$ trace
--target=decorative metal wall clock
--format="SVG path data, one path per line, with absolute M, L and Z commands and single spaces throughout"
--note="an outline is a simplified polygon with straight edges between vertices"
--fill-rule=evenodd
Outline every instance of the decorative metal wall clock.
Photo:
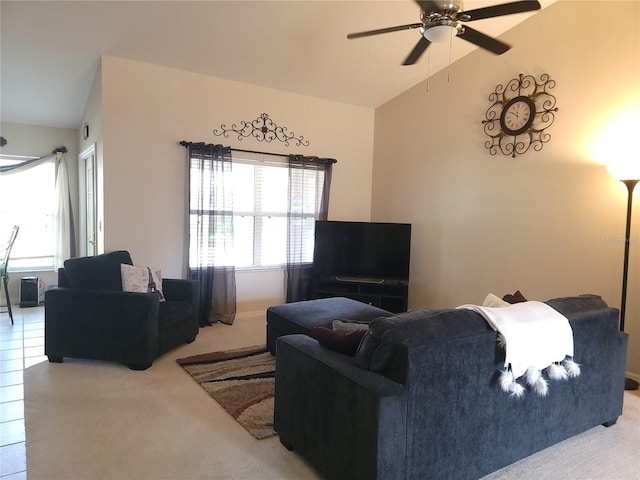
M 524 154 L 531 147 L 536 151 L 540 151 L 545 143 L 549 141 L 552 136 L 545 130 L 552 125 L 555 119 L 555 112 L 559 111 L 556 105 L 556 98 L 548 91 L 555 87 L 555 81 L 550 79 L 547 73 L 541 75 L 538 82 L 532 75 L 521 75 L 517 78 L 511 80 L 504 86 L 500 83 L 490 95 L 489 99 L 493 103 L 486 112 L 483 122 L 484 132 L 491 138 L 484 143 L 492 156 L 500 153 L 514 157 L 518 154 Z

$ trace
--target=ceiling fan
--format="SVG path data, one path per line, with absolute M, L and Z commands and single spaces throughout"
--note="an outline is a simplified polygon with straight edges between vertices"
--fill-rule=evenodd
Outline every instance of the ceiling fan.
M 414 65 L 431 43 L 449 39 L 452 33 L 461 38 L 480 47 L 498 55 L 507 52 L 511 47 L 507 44 L 484 34 L 461 23 L 531 11 L 538 10 L 542 7 L 538 1 L 525 0 L 464 11 L 462 0 L 415 0 L 421 9 L 420 22 L 409 24 L 349 34 L 347 38 L 352 39 L 399 31 L 419 28 L 422 36 L 403 63 L 403 65 Z

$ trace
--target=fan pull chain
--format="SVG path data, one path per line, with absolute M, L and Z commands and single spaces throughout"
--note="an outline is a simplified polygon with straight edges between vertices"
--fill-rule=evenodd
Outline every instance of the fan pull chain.
M 452 31 L 450 35 L 449 50 L 449 59 L 448 64 L 447 79 L 448 83 L 451 83 L 451 75 L 450 70 L 452 61 L 452 57 L 453 39 L 454 35 Z
M 431 55 L 430 53 L 431 49 L 427 49 L 427 78 L 426 91 L 428 94 L 430 90 L 429 86 L 430 70 L 430 65 L 431 61 L 430 59 Z

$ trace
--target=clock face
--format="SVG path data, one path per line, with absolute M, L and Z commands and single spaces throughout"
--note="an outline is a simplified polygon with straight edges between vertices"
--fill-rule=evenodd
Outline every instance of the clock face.
M 531 125 L 535 117 L 535 103 L 528 97 L 520 96 L 512 99 L 506 103 L 500 117 L 500 125 L 502 129 L 506 134 L 515 136 L 524 133 Z

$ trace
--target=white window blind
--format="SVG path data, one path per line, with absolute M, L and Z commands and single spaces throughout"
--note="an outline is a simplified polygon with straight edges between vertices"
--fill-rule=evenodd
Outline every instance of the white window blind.
M 289 259 L 302 259 L 302 263 L 313 263 L 315 222 L 318 217 L 321 204 L 322 192 L 324 180 L 324 170 L 312 168 L 294 168 L 289 170 L 290 178 L 291 203 L 289 212 L 290 218 L 288 239 L 290 246 Z
M 231 171 L 217 176 L 214 171 L 222 169 L 222 161 L 211 160 L 207 170 L 203 174 L 196 166 L 196 160 L 191 160 L 190 251 L 190 267 L 233 265 L 237 267 L 258 267 L 279 266 L 287 263 L 287 240 L 291 243 L 290 258 L 302 258 L 304 263 L 312 263 L 315 222 L 320 206 L 324 175 L 324 171 L 313 169 L 290 169 L 286 158 L 276 161 L 258 155 L 244 154 L 240 159 L 235 152 Z M 202 228 L 208 231 L 208 222 L 215 221 L 214 211 L 233 210 L 233 221 L 214 231 L 221 232 L 211 236 L 206 252 L 196 249 L 196 228 Z M 209 205 L 211 191 L 216 196 L 213 210 L 198 211 L 198 200 L 202 199 L 201 205 Z M 221 181 L 223 177 L 228 179 L 224 185 Z M 291 191 L 291 206 L 288 198 Z M 214 175 L 210 176 L 212 168 Z

